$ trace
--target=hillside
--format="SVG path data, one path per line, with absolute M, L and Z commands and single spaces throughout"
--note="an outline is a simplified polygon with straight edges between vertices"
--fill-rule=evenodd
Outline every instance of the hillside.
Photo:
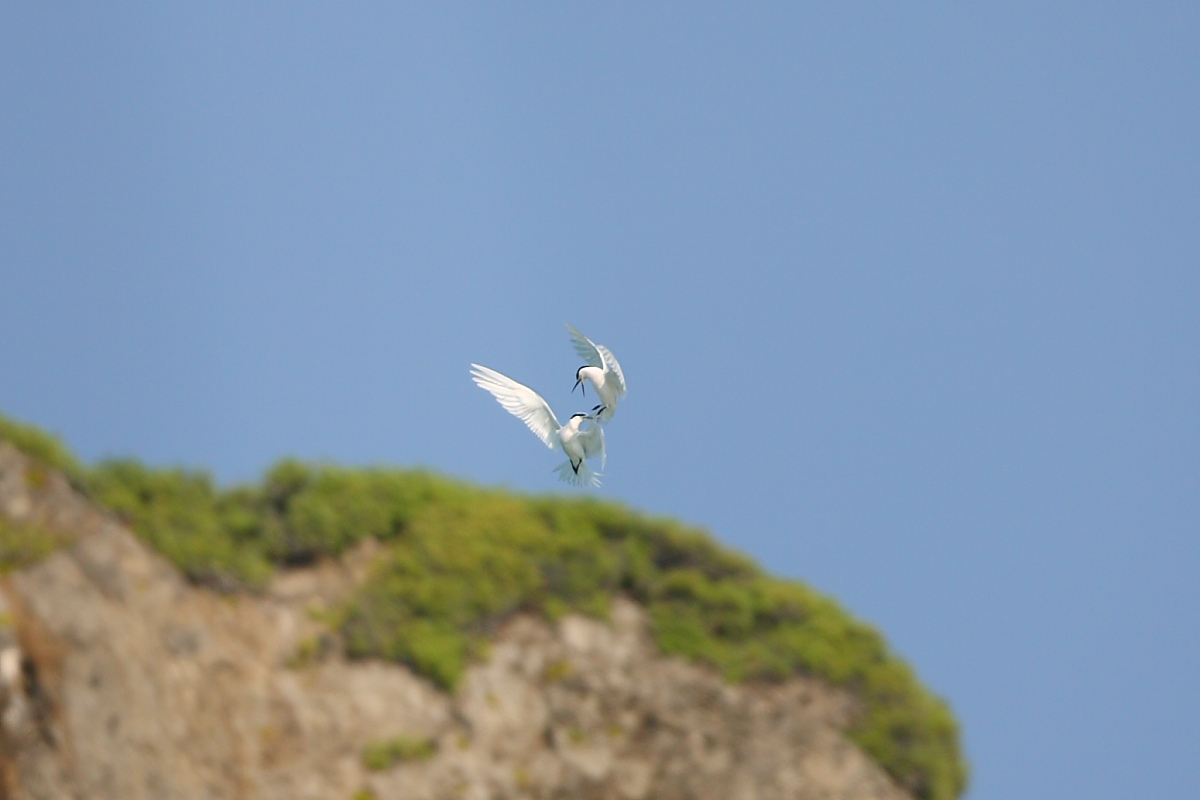
M 258 485 L 221 489 L 200 473 L 113 462 L 83 467 L 57 440 L 0 417 L 0 471 L 0 563 L 14 571 L 6 582 L 13 632 L 25 662 L 26 681 L 10 681 L 10 709 L 24 698 L 26 727 L 9 730 L 3 743 L 12 792 L 32 798 L 82 790 L 80 763 L 92 764 L 88 796 L 155 796 L 138 790 L 169 773 L 183 796 L 491 797 L 885 797 L 954 798 L 966 782 L 953 717 L 871 629 L 803 585 L 771 578 L 700 531 L 597 501 L 514 496 L 419 472 L 280 463 Z M 105 760 L 124 735 L 127 747 L 156 745 L 137 782 Z M 112 687 L 112 691 L 71 689 L 67 674 Z M 172 715 L 133 689 L 151 685 L 160 704 L 170 697 Z M 109 739 L 93 730 L 110 706 Z M 204 754 L 181 746 L 192 740 L 207 742 Z M 45 793 L 21 782 L 37 773 Z M 107 773 L 115 794 L 93 781 Z

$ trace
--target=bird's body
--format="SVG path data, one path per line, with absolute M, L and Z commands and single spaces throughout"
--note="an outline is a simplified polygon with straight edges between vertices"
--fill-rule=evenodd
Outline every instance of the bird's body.
M 568 457 L 569 461 L 556 467 L 561 479 L 575 485 L 599 485 L 598 475 L 587 465 L 586 459 L 600 455 L 603 464 L 606 459 L 603 428 L 594 423 L 586 428 L 582 427 L 583 423 L 590 418 L 583 414 L 575 414 L 558 431 L 561 448 Z
M 594 410 L 599 423 L 607 423 L 615 413 L 618 399 L 626 395 L 626 384 L 620 365 L 607 347 L 595 343 L 569 324 L 567 326 L 577 353 L 587 363 L 576 371 L 576 386 L 585 387 L 587 382 L 591 383 L 601 402 Z
M 521 420 L 551 449 L 558 447 L 566 454 L 568 461 L 556 468 L 561 479 L 576 486 L 599 486 L 599 474 L 593 471 L 586 462 L 589 458 L 600 457 L 603 465 L 606 457 L 603 429 L 597 424 L 584 425 L 591 417 L 584 414 L 574 414 L 565 425 L 560 423 L 545 400 L 533 390 L 492 369 L 471 363 L 473 380 L 482 388 L 490 392 L 503 407 Z

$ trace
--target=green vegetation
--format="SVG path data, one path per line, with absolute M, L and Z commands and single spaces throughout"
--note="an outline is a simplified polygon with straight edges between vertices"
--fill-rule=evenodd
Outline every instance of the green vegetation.
M 571 610 L 603 617 L 612 595 L 628 596 L 646 607 L 660 649 L 715 666 L 731 681 L 783 679 L 794 674 L 814 674 L 859 694 L 865 708 L 850 735 L 905 788 L 924 800 L 953 800 L 965 789 L 966 769 L 959 750 L 957 724 L 946 705 L 923 688 L 907 664 L 892 654 L 877 631 L 849 616 L 831 600 L 798 583 L 771 578 L 748 559 L 718 546 L 707 534 L 672 520 L 645 516 L 613 503 L 555 497 L 526 497 L 473 487 L 419 471 L 344 468 L 284 461 L 269 471 L 260 485 L 219 489 L 204 472 L 151 469 L 131 461 L 111 461 L 84 470 L 54 439 L 0 418 L 0 437 L 17 430 L 13 440 L 50 466 L 70 466 L 77 481 L 96 501 L 127 519 L 135 530 L 194 580 L 228 591 L 261 589 L 276 569 L 340 554 L 367 537 L 382 542 L 383 550 L 368 578 L 329 619 L 351 657 L 380 657 L 406 664 L 451 691 L 469 663 L 486 655 L 488 635 L 515 612 L 541 613 L 552 620 Z M 392 741 L 370 751 L 377 763 L 412 752 Z M 19 531 L 12 538 L 13 563 L 26 563 L 31 556 Z M 0 564 L 8 540 L 0 530 Z M 315 653 L 297 653 L 298 664 Z
M 543 671 L 543 680 L 548 683 L 556 683 L 564 680 L 574 674 L 575 670 L 571 662 L 567 660 L 557 660 L 547 665 Z
M 335 651 L 335 643 L 333 637 L 327 633 L 306 638 L 300 641 L 292 655 L 286 660 L 286 666 L 291 669 L 304 669 L 318 664 L 328 656 Z
M 177 469 L 153 470 L 130 460 L 101 462 L 91 471 L 85 484 L 95 500 L 130 523 L 137 533 L 177 565 L 192 579 L 224 589 L 263 587 L 273 570 L 263 529 L 264 516 L 258 506 L 258 493 L 236 489 L 219 493 L 208 475 Z
M 68 537 L 61 533 L 50 530 L 41 525 L 18 522 L 0 518 L 0 575 L 36 562 L 40 560 L 69 541 Z
M 402 762 L 422 760 L 432 757 L 437 752 L 437 744 L 431 739 L 423 737 L 398 736 L 385 741 L 370 744 L 364 749 L 362 758 L 364 766 L 375 771 L 386 770 Z
M 82 485 L 82 480 L 85 470 L 82 465 L 58 439 L 32 426 L 20 423 L 0 413 L 0 440 L 7 440 L 27 455 L 37 460 L 41 465 L 55 469 L 62 473 L 77 486 Z

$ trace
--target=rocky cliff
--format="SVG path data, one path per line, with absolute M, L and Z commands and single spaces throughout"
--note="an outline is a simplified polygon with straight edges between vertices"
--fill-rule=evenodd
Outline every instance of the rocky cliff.
M 859 709 L 853 696 L 812 677 L 731 686 L 712 668 L 661 656 L 648 635 L 646 613 L 633 602 L 616 600 L 607 621 L 569 614 L 553 623 L 526 614 L 509 618 L 492 636 L 488 658 L 470 667 L 451 695 L 396 663 L 346 659 L 322 616 L 365 576 L 379 546 L 365 540 L 341 557 L 278 572 L 261 593 L 220 593 L 191 583 L 117 520 L 92 505 L 63 479 L 0 440 L 0 524 L 26 553 L 7 556 L 22 565 L 3 578 L 5 605 L 0 633 L 0 794 L 10 798 L 355 798 L 656 798 L 848 798 L 908 798 L 843 732 Z M 42 556 L 44 542 L 62 545 Z

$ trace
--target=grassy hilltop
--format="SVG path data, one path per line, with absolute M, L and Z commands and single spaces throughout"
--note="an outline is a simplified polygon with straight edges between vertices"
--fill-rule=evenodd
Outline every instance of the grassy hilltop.
M 484 655 L 489 631 L 514 612 L 533 612 L 553 619 L 570 610 L 603 617 L 612 595 L 625 595 L 646 607 L 660 650 L 713 665 L 731 681 L 783 679 L 794 674 L 816 675 L 859 694 L 866 709 L 849 735 L 900 783 L 924 800 L 952 800 L 962 793 L 967 778 L 955 721 L 946 704 L 923 688 L 909 666 L 890 652 L 880 634 L 801 583 L 772 578 L 745 557 L 719 547 L 706 533 L 669 519 L 646 516 L 611 502 L 520 495 L 472 486 L 425 472 L 381 468 L 355 469 L 282 461 L 257 484 L 220 488 L 202 471 L 151 468 L 125 459 L 84 466 L 54 437 L 0 416 L 0 435 L 46 466 L 58 469 L 96 502 L 127 520 L 136 532 L 195 581 L 229 592 L 261 590 L 275 571 L 340 553 L 369 536 L 385 546 L 369 577 L 329 620 L 352 657 L 375 657 L 402 662 L 451 692 L 469 662 Z M 0 565 L 12 566 L 46 553 L 23 531 L 0 520 Z

